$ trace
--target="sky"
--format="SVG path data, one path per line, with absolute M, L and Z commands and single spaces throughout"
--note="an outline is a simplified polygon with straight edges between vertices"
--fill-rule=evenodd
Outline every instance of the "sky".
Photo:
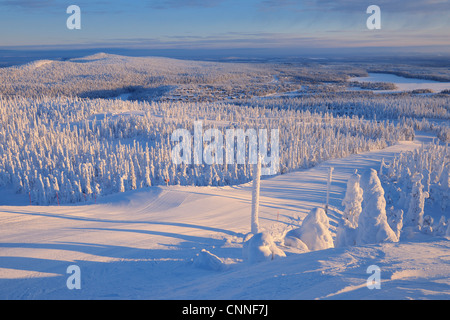
M 403 0 L 399 1 L 385 0 L 344 0 L 340 1 L 326 0 L 146 0 L 129 1 L 123 0 L 100 1 L 78 0 L 0 0 L 0 49 L 23 48 L 98 48 L 159 49 L 229 50 L 246 48 L 259 49 L 275 49 L 287 51 L 314 49 L 323 51 L 332 48 L 386 48 L 411 47 L 450 52 L 450 0 Z M 69 30 L 65 24 L 70 15 L 65 12 L 69 5 L 78 5 L 81 10 L 81 30 Z M 370 15 L 366 12 L 368 5 L 379 5 L 381 12 L 381 30 L 369 30 L 365 24 Z

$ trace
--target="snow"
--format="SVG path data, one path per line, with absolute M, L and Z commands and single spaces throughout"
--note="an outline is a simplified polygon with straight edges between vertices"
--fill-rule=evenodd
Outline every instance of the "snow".
M 259 222 L 263 233 L 253 240 L 264 252 L 275 244 L 287 257 L 254 263 L 244 260 L 243 245 L 249 240 L 252 182 L 232 187 L 157 186 L 101 197 L 96 204 L 53 206 L 27 206 L 27 199 L 21 195 L 0 192 L 1 197 L 8 197 L 11 205 L 0 206 L 0 299 L 450 299 L 450 240 L 443 237 L 420 234 L 396 243 L 378 243 L 306 252 L 300 248 L 283 246 L 282 240 L 285 234 L 300 227 L 311 209 L 323 207 L 325 202 L 328 167 L 334 167 L 328 215 L 330 230 L 334 238 L 337 224 L 342 216 L 342 205 L 348 181 L 355 169 L 362 173 L 371 168 L 378 169 L 382 157 L 388 162 L 402 151 L 410 151 L 421 147 L 421 136 L 416 136 L 416 141 L 402 142 L 382 150 L 362 153 L 345 158 L 327 161 L 310 169 L 300 170 L 261 180 Z M 71 264 L 80 266 L 82 286 L 80 290 L 70 290 L 66 287 L 67 269 Z M 367 269 L 372 264 L 381 268 L 381 290 L 371 290 L 366 287 Z M 323 214 L 316 210 L 314 214 L 323 218 Z

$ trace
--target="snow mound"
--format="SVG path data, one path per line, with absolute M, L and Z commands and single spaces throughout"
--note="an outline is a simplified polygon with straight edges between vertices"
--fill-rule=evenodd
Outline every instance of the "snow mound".
M 277 247 L 272 237 L 269 233 L 265 232 L 261 232 L 254 235 L 249 240 L 244 243 L 243 250 L 243 255 L 244 259 L 251 263 L 255 263 L 270 260 L 277 258 L 286 256 L 284 252 Z
M 294 235 L 306 245 L 309 250 L 313 251 L 326 249 L 334 247 L 332 236 L 330 231 L 330 227 L 329 220 L 325 212 L 322 208 L 313 208 L 309 213 L 305 219 L 304 219 L 300 228 L 296 229 L 291 233 Z
M 215 271 L 221 271 L 225 270 L 228 266 L 223 262 L 224 261 L 215 255 L 204 249 L 202 249 L 202 251 L 198 254 L 197 254 L 193 260 L 193 265 L 198 268 Z
M 309 250 L 306 244 L 298 238 L 297 231 L 299 229 L 291 229 L 286 235 L 284 239 L 284 245 L 287 246 L 297 249 L 304 252 L 308 252 Z
M 335 247 L 339 247 L 352 246 L 356 244 L 357 229 L 353 227 L 349 221 L 344 218 L 340 221 L 338 228 L 337 229 L 335 244 Z
M 303 221 L 302 225 L 298 228 L 290 230 L 286 235 L 284 239 L 284 244 L 288 246 L 296 248 L 306 252 L 326 249 L 334 247 L 334 242 L 330 230 L 329 220 L 324 210 L 320 208 L 314 208 Z

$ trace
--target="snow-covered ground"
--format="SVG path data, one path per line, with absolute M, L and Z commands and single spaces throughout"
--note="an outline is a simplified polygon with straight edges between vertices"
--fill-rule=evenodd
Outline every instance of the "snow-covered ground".
M 414 150 L 430 137 L 417 135 L 414 142 L 402 142 L 382 150 L 358 154 L 346 158 L 327 161 L 315 167 L 261 180 L 260 212 L 260 228 L 270 233 L 277 244 L 286 254 L 285 258 L 252 264 L 243 260 L 243 242 L 250 229 L 250 217 L 252 193 L 251 183 L 230 187 L 203 187 L 159 186 L 99 198 L 96 204 L 59 206 L 27 206 L 27 198 L 2 192 L 2 197 L 9 197 L 14 206 L 0 206 L 0 299 L 317 299 L 450 299 L 450 241 L 446 238 L 422 234 L 412 239 L 399 242 L 329 249 L 303 253 L 296 249 L 282 246 L 280 242 L 286 232 L 299 225 L 311 208 L 325 205 L 328 166 L 334 167 L 328 215 L 334 236 L 340 216 L 347 180 L 356 168 L 360 173 L 370 168 L 378 169 L 382 158 L 388 161 L 401 151 Z M 71 265 L 78 265 L 81 271 L 81 289 L 69 290 L 66 285 L 67 269 Z M 377 265 L 381 271 L 381 289 L 370 289 L 365 285 L 368 278 L 367 267 Z M 222 260 L 222 268 L 211 268 L 211 264 L 197 261 L 198 253 L 203 260 L 214 255 Z
M 379 82 L 392 83 L 396 85 L 397 89 L 393 90 L 376 90 L 376 92 L 384 93 L 391 92 L 395 92 L 410 91 L 424 89 L 430 89 L 434 92 L 439 92 L 443 90 L 450 90 L 450 82 L 441 82 L 429 80 L 410 78 L 401 77 L 393 74 L 375 73 L 369 73 L 369 77 L 358 77 L 350 78 L 349 81 L 364 82 Z

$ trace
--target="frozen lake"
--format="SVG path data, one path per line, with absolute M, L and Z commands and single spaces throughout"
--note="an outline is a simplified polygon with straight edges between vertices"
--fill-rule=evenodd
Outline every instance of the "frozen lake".
M 440 82 L 431 80 L 411 78 L 406 78 L 391 74 L 379 73 L 369 73 L 369 77 L 358 77 L 350 78 L 349 81 L 364 82 L 385 82 L 394 83 L 398 88 L 394 90 L 375 90 L 378 92 L 389 92 L 410 91 L 418 89 L 430 89 L 435 92 L 439 92 L 446 89 L 450 89 L 450 82 Z

